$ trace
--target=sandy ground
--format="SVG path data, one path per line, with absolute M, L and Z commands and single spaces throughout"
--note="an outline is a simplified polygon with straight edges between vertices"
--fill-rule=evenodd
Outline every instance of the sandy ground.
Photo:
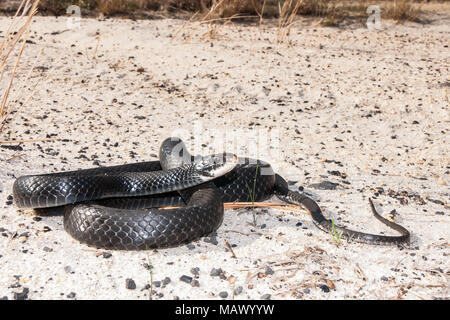
M 207 26 L 189 26 L 177 33 L 185 21 L 168 19 L 143 21 L 82 19 L 80 29 L 67 29 L 67 18 L 37 17 L 32 26 L 32 33 L 19 69 L 14 95 L 29 92 L 32 84 L 39 82 L 32 102 L 24 107 L 2 134 L 1 140 L 51 138 L 56 140 L 20 144 L 0 144 L 0 298 L 65 299 L 149 299 L 152 280 L 152 299 L 312 299 L 449 299 L 450 212 L 449 207 L 449 67 L 450 19 L 446 14 L 428 24 L 407 23 L 400 26 L 383 20 L 383 30 L 372 31 L 362 27 L 332 28 L 320 27 L 305 21 L 296 25 L 285 43 L 277 44 L 277 28 L 269 23 L 263 26 L 229 24 L 215 29 L 211 40 Z M 256 209 L 257 227 L 252 226 L 252 210 L 226 210 L 224 221 L 216 235 L 179 248 L 145 252 L 104 251 L 80 244 L 64 231 L 61 217 L 39 217 L 28 211 L 16 211 L 9 197 L 14 179 L 21 175 L 126 163 L 155 159 L 160 142 L 171 134 L 181 136 L 194 153 L 208 154 L 213 148 L 266 159 L 296 190 L 300 187 L 317 200 L 327 215 L 339 223 L 358 230 L 396 234 L 371 217 L 367 199 L 372 196 L 385 217 L 394 210 L 396 221 L 412 231 L 411 247 L 373 246 L 344 241 L 340 245 L 328 234 L 316 228 L 308 214 L 270 209 Z M 311 185 L 325 181 L 336 183 L 334 190 L 320 190 Z M 9 19 L 0 17 L 1 30 L 5 30 Z M 179 279 L 184 275 L 194 278 L 192 285 Z M 226 240 L 232 245 L 236 258 L 227 250 Z M 37 59 L 29 80 L 24 79 Z

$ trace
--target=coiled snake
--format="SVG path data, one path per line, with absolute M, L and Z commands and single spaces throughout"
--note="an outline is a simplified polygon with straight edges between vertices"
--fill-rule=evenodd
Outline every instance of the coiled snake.
M 168 138 L 162 144 L 160 150 L 160 161 L 155 161 L 50 174 L 26 176 L 19 177 L 14 183 L 13 194 L 16 207 L 48 211 L 55 207 L 64 206 L 64 229 L 79 241 L 98 248 L 131 250 L 174 247 L 191 242 L 218 229 L 222 223 L 224 210 L 222 202 L 263 201 L 275 194 L 283 201 L 301 205 L 309 211 L 316 225 L 325 231 L 340 234 L 342 238 L 349 238 L 359 242 L 374 244 L 398 244 L 410 241 L 410 232 L 403 227 L 380 216 L 369 198 L 372 211 L 376 218 L 386 225 L 400 232 L 401 236 L 388 236 L 363 233 L 336 226 L 329 220 L 325 218 L 316 202 L 303 194 L 289 190 L 286 181 L 274 172 L 269 164 L 260 160 L 241 158 L 229 154 L 217 155 L 199 159 L 191 156 L 182 141 L 177 138 Z M 161 209 L 162 206 L 178 206 L 170 209 Z

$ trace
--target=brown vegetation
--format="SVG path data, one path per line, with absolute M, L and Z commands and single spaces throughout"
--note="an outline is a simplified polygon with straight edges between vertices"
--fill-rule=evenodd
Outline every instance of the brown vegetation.
M 209 15 L 213 10 L 215 17 L 232 17 L 252 15 L 256 18 L 279 17 L 295 10 L 298 15 L 316 16 L 323 18 L 324 24 L 331 25 L 346 17 L 367 16 L 366 9 L 374 1 L 361 0 L 245 0 L 41 0 L 40 9 L 45 12 L 62 15 L 69 5 L 79 5 L 85 12 L 102 13 L 106 15 L 121 14 L 128 14 L 144 10 L 155 10 L 169 12 L 175 11 L 188 12 L 198 12 Z M 381 7 L 383 17 L 400 21 L 415 19 L 418 15 L 422 1 L 404 0 L 382 0 L 375 3 Z

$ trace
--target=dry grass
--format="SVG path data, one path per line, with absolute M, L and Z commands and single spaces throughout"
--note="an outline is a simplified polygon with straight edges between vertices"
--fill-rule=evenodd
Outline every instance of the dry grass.
M 20 95 L 11 100 L 10 95 L 14 86 L 14 81 L 16 77 L 20 61 L 29 35 L 31 22 L 33 17 L 37 12 L 39 0 L 23 0 L 4 34 L 3 40 L 0 44 L 0 84 L 5 86 L 2 93 L 0 108 L 0 133 L 14 112 L 28 103 L 32 99 L 33 92 L 24 100 L 21 94 L 25 91 L 23 86 L 26 84 L 33 68 L 30 69 L 27 77 L 22 84 L 22 88 L 16 91 Z M 10 77 L 4 82 L 4 76 Z
M 389 18 L 397 21 L 414 20 L 419 16 L 421 9 L 422 3 L 417 4 L 413 4 L 411 0 L 400 0 L 396 1 L 389 2 L 385 7 L 385 16 Z
M 419 0 L 380 0 L 375 2 L 367 0 L 41 0 L 40 9 L 58 15 L 64 14 L 69 5 L 78 5 L 84 10 L 85 14 L 95 14 L 99 12 L 109 15 L 118 14 L 127 14 L 142 10 L 160 10 L 168 12 L 176 11 L 189 12 L 199 12 L 205 14 L 213 12 L 216 18 L 235 17 L 239 15 L 253 15 L 261 23 L 263 18 L 272 17 L 281 18 L 280 15 L 292 12 L 293 8 L 297 7 L 297 14 L 311 16 L 320 17 L 323 24 L 328 25 L 334 25 L 344 18 L 351 16 L 367 17 L 366 9 L 370 5 L 376 4 L 380 6 L 383 19 L 393 19 L 398 21 L 413 20 L 417 17 L 420 11 L 421 3 L 426 2 Z

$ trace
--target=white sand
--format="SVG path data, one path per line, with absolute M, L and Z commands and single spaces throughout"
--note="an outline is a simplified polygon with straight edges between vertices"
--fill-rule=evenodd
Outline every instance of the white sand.
M 170 38 L 185 21 L 169 20 L 146 21 L 82 19 L 81 29 L 66 31 L 66 18 L 37 17 L 32 27 L 32 44 L 27 44 L 16 84 L 20 87 L 41 49 L 45 48 L 28 83 L 40 82 L 34 98 L 2 134 L 1 140 L 43 138 L 49 135 L 60 140 L 22 144 L 23 151 L 0 148 L 0 297 L 14 298 L 14 294 L 28 287 L 30 299 L 66 299 L 72 291 L 77 299 L 149 299 L 150 272 L 144 266 L 151 260 L 154 282 L 170 276 L 171 282 L 164 287 L 154 288 L 153 298 L 209 299 L 226 290 L 230 300 L 233 286 L 229 281 L 209 276 L 212 268 L 223 268 L 226 277 L 236 277 L 235 287 L 242 286 L 244 290 L 235 298 L 258 299 L 266 293 L 273 299 L 334 299 L 449 298 L 450 211 L 449 206 L 449 17 L 425 25 L 410 23 L 400 25 L 384 22 L 384 30 L 371 31 L 361 27 L 342 29 L 319 27 L 306 22 L 293 28 L 288 43 L 276 44 L 277 28 L 234 25 L 217 28 L 218 34 L 212 42 L 201 36 L 208 28 L 184 29 L 174 40 Z M 97 165 L 111 165 L 155 159 L 160 141 L 177 133 L 198 153 L 208 154 L 212 138 L 225 134 L 243 144 L 240 150 L 230 143 L 216 148 L 265 159 L 296 188 L 301 186 L 319 202 L 326 214 L 346 226 L 359 230 L 396 234 L 371 217 L 367 199 L 381 187 L 385 192 L 375 200 L 384 216 L 396 208 L 396 220 L 412 232 L 411 248 L 371 246 L 344 241 L 338 246 L 330 235 L 315 228 L 309 215 L 277 210 L 257 210 L 257 221 L 264 229 L 251 227 L 252 215 L 250 210 L 227 211 L 224 222 L 218 231 L 216 245 L 199 240 L 192 251 L 187 247 L 147 252 L 112 252 L 112 257 L 103 258 L 102 251 L 80 244 L 64 231 L 61 216 L 46 217 L 34 222 L 32 212 L 19 212 L 11 205 L 5 204 L 16 176 L 90 167 Z M 261 145 L 255 154 L 249 135 L 275 134 L 271 150 Z M 200 267 L 199 288 L 178 280 L 183 275 L 191 275 L 192 267 Z M 337 190 L 318 190 L 307 186 L 325 180 L 339 183 Z M 408 193 L 403 203 L 387 194 L 389 190 Z M 236 259 L 226 250 L 225 239 L 235 246 Z M 128 277 L 135 281 L 137 288 L 132 291 L 124 286 Z M 328 173 L 336 170 L 347 175 L 346 179 Z M 1 30 L 5 30 L 8 20 L 0 17 Z M 274 275 L 264 275 L 266 265 L 273 269 Z M 326 293 L 319 287 L 325 284 L 333 288 Z

